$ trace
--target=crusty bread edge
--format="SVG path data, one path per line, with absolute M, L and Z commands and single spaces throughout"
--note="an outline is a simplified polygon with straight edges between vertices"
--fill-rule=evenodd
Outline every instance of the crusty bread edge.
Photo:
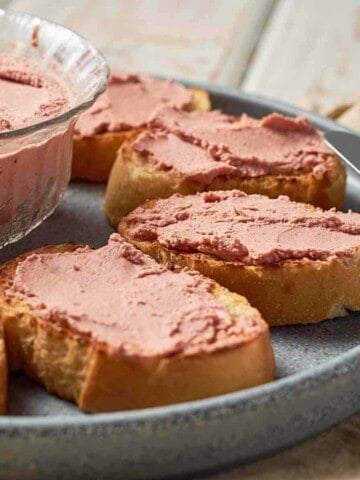
M 107 181 L 112 167 L 116 158 L 117 151 L 125 141 L 129 141 L 143 129 L 132 129 L 128 131 L 97 134 L 91 137 L 84 137 L 74 134 L 73 153 L 71 180 L 84 180 L 96 183 L 103 183 Z M 193 103 L 191 109 L 196 110 L 205 111 L 210 110 L 211 106 L 209 94 L 206 90 L 191 88 L 192 98 Z
M 130 131 L 98 134 L 91 137 L 82 137 L 78 135 L 74 135 L 73 148 L 73 154 L 71 176 L 71 180 L 83 180 L 96 183 L 106 183 L 117 155 L 117 151 L 126 140 L 129 140 L 139 132 L 138 128 Z
M 4 333 L 2 323 L 0 329 L 0 416 L 6 413 L 7 404 L 8 382 L 8 375 L 7 360 Z
M 327 319 L 347 315 L 349 310 L 360 310 L 360 248 L 355 250 L 351 257 L 337 257 L 327 261 L 315 261 L 309 260 L 287 261 L 275 266 L 249 266 L 221 260 L 211 255 L 199 253 L 183 253 L 168 249 L 163 246 L 158 242 L 140 241 L 133 237 L 130 224 L 125 216 L 118 226 L 119 233 L 128 241 L 145 253 L 150 255 L 162 264 L 170 262 L 196 270 L 230 290 L 246 297 L 252 306 L 258 309 L 269 325 L 274 326 L 289 324 L 303 324 L 314 323 Z M 150 201 L 143 207 L 150 208 L 157 201 Z
M 263 326 L 262 332 L 256 337 L 245 342 L 238 348 L 222 350 L 210 355 L 178 356 L 156 359 L 138 359 L 116 356 L 100 349 L 88 337 L 75 333 L 63 326 L 47 322 L 35 315 L 29 306 L 19 299 L 7 297 L 5 291 L 9 287 L 17 265 L 23 256 L 7 263 L 0 270 L 0 320 L 4 326 L 7 346 L 9 353 L 9 364 L 11 369 L 22 369 L 31 377 L 46 387 L 48 391 L 68 400 L 75 401 L 82 410 L 89 412 L 104 412 L 126 409 L 143 408 L 203 398 L 257 385 L 273 380 L 275 366 L 268 328 L 261 318 L 258 312 L 249 305 L 246 299 L 218 287 L 220 294 L 225 295 L 229 303 L 233 302 L 250 311 Z M 61 245 L 44 248 L 42 252 L 64 251 L 73 250 L 77 246 Z

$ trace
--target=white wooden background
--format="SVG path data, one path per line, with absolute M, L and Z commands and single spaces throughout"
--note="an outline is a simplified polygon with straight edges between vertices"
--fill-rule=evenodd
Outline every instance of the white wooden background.
M 0 0 L 1 5 L 39 15 L 64 24 L 85 36 L 102 50 L 113 69 L 155 73 L 223 84 L 274 97 L 329 115 L 360 131 L 360 0 L 101 0 Z M 214 480 L 279 480 L 360 480 L 360 414 L 326 434 L 276 456 L 236 470 L 211 477 Z

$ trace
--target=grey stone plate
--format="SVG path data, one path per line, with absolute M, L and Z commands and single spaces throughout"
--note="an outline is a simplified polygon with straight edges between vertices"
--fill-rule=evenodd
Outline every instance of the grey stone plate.
M 123 413 L 92 415 L 84 415 L 74 406 L 49 395 L 41 388 L 20 375 L 10 378 L 10 415 L 0 419 L 0 479 L 9 479 L 76 478 L 99 479 L 106 478 L 113 479 L 158 478 L 199 474 L 243 462 L 248 462 L 281 450 L 329 428 L 360 409 L 360 330 L 359 315 L 352 313 L 349 317 L 324 322 L 318 325 L 274 328 L 272 334 L 277 363 L 277 379 L 271 384 L 210 399 L 172 406 Z M 0 251 L 0 263 L 19 253 L 45 244 L 71 241 L 88 242 L 94 246 L 103 245 L 111 231 L 101 211 L 104 189 L 100 186 L 79 183 L 71 186 L 54 214 L 42 225 L 23 240 Z M 255 116 L 260 116 L 276 110 L 290 115 L 306 113 L 323 131 L 339 127 L 333 122 L 265 98 L 219 88 L 203 86 L 211 91 L 214 106 L 233 114 L 245 112 Z M 360 212 L 359 179 L 349 174 L 347 206 Z

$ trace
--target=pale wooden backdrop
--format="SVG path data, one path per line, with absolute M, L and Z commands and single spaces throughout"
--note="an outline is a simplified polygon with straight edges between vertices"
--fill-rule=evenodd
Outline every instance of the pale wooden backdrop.
M 227 85 L 278 98 L 335 117 L 360 131 L 360 0 L 116 0 L 9 0 L 0 0 L 1 5 L 39 15 L 64 24 L 87 37 L 103 51 L 113 69 L 154 73 Z M 360 415 L 323 435 L 269 459 L 210 478 L 219 480 L 276 480 L 280 479 L 295 480 L 360 480 Z

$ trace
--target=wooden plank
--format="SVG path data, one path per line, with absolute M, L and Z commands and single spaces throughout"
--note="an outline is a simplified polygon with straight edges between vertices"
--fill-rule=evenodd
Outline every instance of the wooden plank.
M 64 0 L 60 2 L 50 2 L 46 0 L 14 0 L 9 2 L 10 8 L 36 14 L 64 24 L 84 35 L 101 49 L 114 69 L 132 71 L 139 71 L 232 85 L 237 85 L 245 69 L 274 1 L 275 0 L 225 0 L 220 3 L 215 0 L 153 0 L 148 2 L 128 0 L 115 1 L 79 0 Z
M 337 119 L 340 123 L 346 126 L 355 130 L 360 133 L 360 101 L 356 103 L 339 117 Z
M 258 45 L 258 50 L 248 71 L 242 86 L 246 90 L 267 95 L 304 106 L 325 113 L 346 102 L 351 101 L 360 95 L 360 0 L 331 1 L 327 0 L 281 0 L 277 5 Z

